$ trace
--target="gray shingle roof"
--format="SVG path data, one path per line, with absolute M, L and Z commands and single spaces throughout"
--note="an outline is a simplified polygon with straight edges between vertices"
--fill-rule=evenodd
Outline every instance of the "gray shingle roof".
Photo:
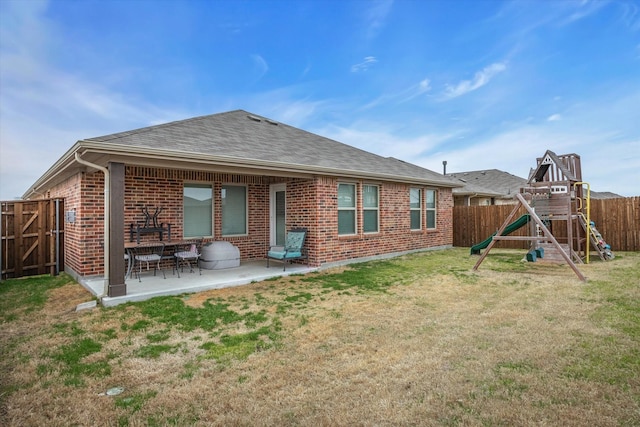
M 464 188 L 457 188 L 453 189 L 454 195 L 465 195 L 476 194 L 496 197 L 500 196 L 505 197 L 510 197 L 519 192 L 520 187 L 526 186 L 527 180 L 509 173 L 495 169 L 482 170 L 452 173 L 448 175 L 457 178 L 464 184 Z
M 449 187 L 460 185 L 455 180 L 433 171 L 395 159 L 383 157 L 303 130 L 241 110 L 204 116 L 108 135 L 86 139 L 86 141 L 149 149 L 155 149 L 209 156 L 224 157 L 234 161 L 248 161 L 294 165 L 316 169 L 320 168 L 340 172 L 356 171 L 360 173 L 369 173 L 373 176 L 385 175 L 423 180 Z
M 452 193 L 456 196 L 472 195 L 477 194 L 482 196 L 495 197 L 504 197 L 509 198 L 519 191 L 521 187 L 525 187 L 528 182 L 528 180 L 497 169 L 482 170 L 452 173 L 447 175 L 459 179 L 465 186 L 461 188 L 454 188 Z M 623 196 L 610 192 L 603 192 L 591 191 L 590 196 L 595 199 L 619 198 Z
M 621 198 L 625 196 L 623 196 L 616 193 L 610 192 L 603 192 L 591 191 L 589 196 L 593 199 L 606 199 Z

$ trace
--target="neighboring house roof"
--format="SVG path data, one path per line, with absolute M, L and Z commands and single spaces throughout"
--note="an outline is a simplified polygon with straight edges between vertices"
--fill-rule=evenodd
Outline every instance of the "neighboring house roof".
M 509 198 L 513 197 L 514 194 L 519 192 L 521 187 L 527 186 L 528 180 L 514 175 L 507 172 L 495 169 L 461 172 L 448 174 L 448 176 L 458 179 L 464 184 L 464 187 L 453 189 L 453 196 L 475 196 Z M 596 199 L 619 198 L 623 196 L 610 192 L 602 192 L 590 191 L 590 197 Z
M 110 161 L 136 165 L 255 174 L 269 174 L 283 176 L 302 176 L 325 175 L 394 181 L 454 188 L 460 185 L 456 180 L 438 173 L 397 159 L 384 157 L 266 118 L 241 110 L 204 116 L 108 135 L 80 140 L 50 169 L 35 184 L 25 197 L 40 189 L 61 181 L 74 172 L 83 168 L 75 159 L 75 153 L 80 153 L 82 159 L 104 167 Z
M 461 181 L 465 186 L 461 188 L 454 188 L 453 191 L 454 196 L 468 196 L 473 195 L 489 197 L 511 198 L 514 194 L 518 193 L 520 188 L 526 184 L 527 180 L 525 179 L 497 169 L 488 169 L 484 170 L 470 171 L 447 174 Z
M 624 196 L 611 192 L 601 192 L 591 191 L 590 193 L 590 197 L 594 199 L 608 199 L 619 198 L 623 198 Z

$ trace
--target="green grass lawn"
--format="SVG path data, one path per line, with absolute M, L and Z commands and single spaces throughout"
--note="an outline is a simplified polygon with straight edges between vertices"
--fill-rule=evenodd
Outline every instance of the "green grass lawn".
M 197 294 L 155 298 L 142 302 L 75 312 L 75 306 L 90 299 L 90 294 L 68 276 L 17 279 L 0 282 L 0 425 L 95 425 L 99 426 L 168 425 L 510 425 L 640 425 L 640 253 L 618 253 L 615 260 L 579 266 L 589 282 L 580 282 L 569 266 L 522 262 L 523 251 L 494 249 L 477 271 L 471 270 L 476 260 L 463 248 L 417 254 Z

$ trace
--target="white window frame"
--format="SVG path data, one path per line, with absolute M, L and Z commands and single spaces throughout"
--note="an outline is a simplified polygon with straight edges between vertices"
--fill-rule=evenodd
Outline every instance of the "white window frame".
M 423 223 L 422 208 L 422 196 L 423 192 L 422 188 L 411 187 L 410 190 L 409 200 L 410 214 L 410 229 L 413 231 L 417 231 L 422 230 Z M 419 219 L 418 221 L 419 223 L 417 228 L 411 228 L 411 214 L 415 212 L 419 213 L 418 214 Z M 411 192 L 414 190 L 418 192 L 418 204 L 416 208 L 411 205 Z
M 244 236 L 248 236 L 249 220 L 248 197 L 248 189 L 247 185 L 241 184 L 229 183 L 225 183 L 221 185 L 221 200 L 220 212 L 221 216 L 221 234 L 225 237 Z M 224 214 L 225 208 L 224 206 L 225 202 L 224 202 L 226 191 L 228 187 L 233 187 L 244 188 L 245 190 L 244 210 L 245 216 L 244 233 L 239 233 L 225 234 L 224 229 L 224 220 L 225 222 Z
M 362 184 L 362 205 L 363 229 L 363 233 L 368 234 L 374 234 L 380 232 L 380 186 L 376 184 Z M 365 230 L 365 212 L 376 211 L 376 230 L 368 231 Z M 367 187 L 376 188 L 376 207 L 370 207 L 366 206 L 365 199 L 365 195 Z
M 432 230 L 437 228 L 437 214 L 438 198 L 438 194 L 437 190 L 433 189 L 425 189 L 425 224 L 427 229 Z M 428 204 L 429 197 L 429 193 L 433 193 L 433 207 L 429 207 L 429 202 Z M 429 213 L 432 212 L 433 218 L 433 227 L 429 227 Z
M 357 209 L 358 205 L 358 191 L 357 184 L 352 182 L 339 182 L 337 188 L 338 200 L 337 204 L 338 212 L 337 211 L 338 219 L 338 224 L 337 230 L 339 236 L 350 236 L 357 235 L 358 229 L 358 213 Z M 340 233 L 340 212 L 352 212 L 353 214 L 354 229 L 352 233 Z M 340 206 L 339 195 L 341 185 L 345 185 L 353 187 L 353 206 Z
M 183 215 L 183 231 L 182 229 L 183 238 L 203 237 L 207 237 L 209 238 L 213 237 L 214 231 L 214 186 L 212 183 L 204 182 L 183 182 L 183 199 L 182 203 Z M 186 235 L 187 230 L 186 223 L 188 220 L 187 215 L 187 211 L 184 200 L 185 192 L 185 188 L 209 188 L 211 195 L 211 210 L 210 214 L 211 222 L 209 225 L 210 229 L 210 233 L 207 234 L 203 233 L 197 233 L 193 235 Z

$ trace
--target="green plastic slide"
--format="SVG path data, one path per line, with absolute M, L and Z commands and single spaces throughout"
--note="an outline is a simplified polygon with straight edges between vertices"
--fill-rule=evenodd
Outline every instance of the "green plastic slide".
M 501 235 L 505 236 L 510 234 L 516 230 L 527 224 L 530 220 L 530 214 L 525 214 L 507 226 Z M 471 247 L 471 254 L 476 255 L 480 254 L 480 251 L 488 246 L 491 242 L 496 233 L 494 233 L 486 239 L 479 243 Z

